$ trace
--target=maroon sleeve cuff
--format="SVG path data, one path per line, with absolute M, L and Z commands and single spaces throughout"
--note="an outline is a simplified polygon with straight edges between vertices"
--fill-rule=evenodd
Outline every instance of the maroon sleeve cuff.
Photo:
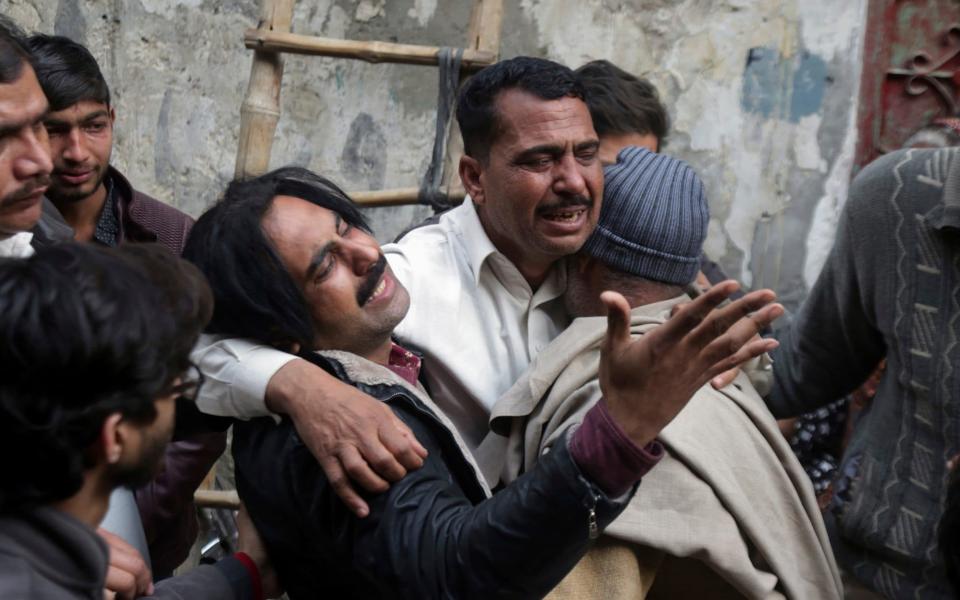
M 662 458 L 664 451 L 662 446 L 656 439 L 640 449 L 613 420 L 606 407 L 605 403 L 602 399 L 588 411 L 581 425 L 570 438 L 569 445 L 571 456 L 584 474 L 595 483 L 610 497 L 618 497 L 624 494 L 652 468 Z
M 252 592 L 252 597 L 256 600 L 264 600 L 264 597 L 260 572 L 256 564 L 249 555 L 243 552 L 236 552 L 234 556 L 246 570 L 250 577 Z

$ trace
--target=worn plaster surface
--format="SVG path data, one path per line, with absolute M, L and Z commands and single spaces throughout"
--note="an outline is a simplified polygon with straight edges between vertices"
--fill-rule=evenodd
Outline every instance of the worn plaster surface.
M 575 67 L 590 59 L 605 58 L 652 80 L 661 90 L 674 123 L 665 151 L 688 160 L 706 180 L 712 214 L 707 253 L 747 285 L 775 287 L 790 309 L 797 305 L 816 276 L 831 245 L 837 216 L 846 194 L 856 136 L 855 120 L 866 0 L 506 0 L 502 55 L 543 55 Z M 28 29 L 69 35 L 90 46 L 114 91 L 118 116 L 114 161 L 141 188 L 195 215 L 212 202 L 233 173 L 241 105 L 250 68 L 250 54 L 242 45 L 242 32 L 257 21 L 258 3 L 251 0 L 0 0 L 0 11 Z M 316 169 L 351 190 L 417 186 L 429 161 L 435 118 L 437 70 L 423 67 L 379 65 L 336 59 L 291 57 L 287 60 L 282 95 L 282 114 L 274 147 L 272 166 L 294 163 Z M 333 37 L 458 46 L 465 39 L 470 0 L 301 0 L 297 5 L 293 30 Z M 420 206 L 369 210 L 372 224 L 383 240 L 431 212 Z

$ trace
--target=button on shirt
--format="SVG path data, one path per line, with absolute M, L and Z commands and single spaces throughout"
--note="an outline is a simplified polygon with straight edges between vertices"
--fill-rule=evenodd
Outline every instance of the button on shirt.
M 394 334 L 405 345 L 424 354 L 424 376 L 431 395 L 456 426 L 468 445 L 475 449 L 488 431 L 487 418 L 494 403 L 519 377 L 536 354 L 569 324 L 562 300 L 566 282 L 564 269 L 555 268 L 534 292 L 515 266 L 496 249 L 485 233 L 471 200 L 441 216 L 438 222 L 412 230 L 399 242 L 382 248 L 398 280 L 408 289 L 411 299 L 411 309 Z M 269 414 L 263 401 L 268 380 L 293 356 L 240 340 L 218 340 L 205 335 L 193 356 L 207 377 L 198 399 L 201 409 L 208 413 L 247 418 Z

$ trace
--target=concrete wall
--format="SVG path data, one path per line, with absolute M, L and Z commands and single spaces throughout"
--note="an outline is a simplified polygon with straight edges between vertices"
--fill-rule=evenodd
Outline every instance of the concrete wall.
M 790 307 L 795 306 L 814 279 L 831 244 L 837 213 L 845 196 L 856 137 L 855 111 L 861 67 L 861 40 L 867 0 L 507 0 L 502 55 L 530 54 L 549 57 L 573 66 L 602 57 L 653 80 L 663 92 L 674 124 L 665 151 L 688 160 L 706 180 L 713 214 L 707 252 L 747 285 L 775 287 Z M 27 28 L 67 35 L 87 43 L 100 62 L 116 96 L 118 122 L 114 161 L 139 187 L 195 215 L 210 203 L 232 174 L 241 103 L 249 71 L 250 53 L 242 47 L 242 30 L 253 25 L 259 10 L 254 0 L 0 0 L 0 10 Z M 372 65 L 342 60 L 290 57 L 284 79 L 282 115 L 272 164 L 296 163 L 318 170 L 350 189 L 416 186 L 428 163 L 435 118 L 436 70 L 421 67 Z M 470 0 L 300 0 L 295 17 L 295 31 L 337 37 L 457 45 L 465 38 Z M 429 214 L 429 209 L 404 207 L 369 211 L 380 238 L 387 239 L 412 222 Z

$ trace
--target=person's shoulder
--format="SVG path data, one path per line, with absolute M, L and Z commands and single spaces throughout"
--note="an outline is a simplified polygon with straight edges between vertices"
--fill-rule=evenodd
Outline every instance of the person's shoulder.
M 467 253 L 460 230 L 460 226 L 457 216 L 459 207 L 435 216 L 408 230 L 394 242 L 383 246 L 383 250 L 392 268 L 400 280 L 408 289 L 418 281 L 436 282 L 442 280 L 450 283 L 450 278 L 457 277 L 461 269 L 461 264 L 467 261 Z
M 130 205 L 131 214 L 136 218 L 181 223 L 188 226 L 193 224 L 193 218 L 184 212 L 169 204 L 159 200 L 135 187 L 121 171 L 111 165 L 110 170 L 110 176 L 116 188 Z
M 459 227 L 458 215 L 460 206 L 441 213 L 436 214 L 410 227 L 398 236 L 390 246 L 405 252 L 428 251 L 436 251 L 439 246 L 446 246 L 457 234 Z
M 30 563 L 11 548 L 0 545 L 0 598 L 27 598 L 38 597 L 36 574 Z
M 194 220 L 191 216 L 177 208 L 169 204 L 159 200 L 141 191 L 133 189 L 133 202 L 139 209 L 137 212 L 141 214 L 152 214 L 158 219 L 177 222 L 192 225 Z
M 873 210 L 878 200 L 888 198 L 896 194 L 912 194 L 918 181 L 922 179 L 943 179 L 957 160 L 960 148 L 912 148 L 897 150 L 884 155 L 865 166 L 852 181 L 849 194 L 851 210 Z

